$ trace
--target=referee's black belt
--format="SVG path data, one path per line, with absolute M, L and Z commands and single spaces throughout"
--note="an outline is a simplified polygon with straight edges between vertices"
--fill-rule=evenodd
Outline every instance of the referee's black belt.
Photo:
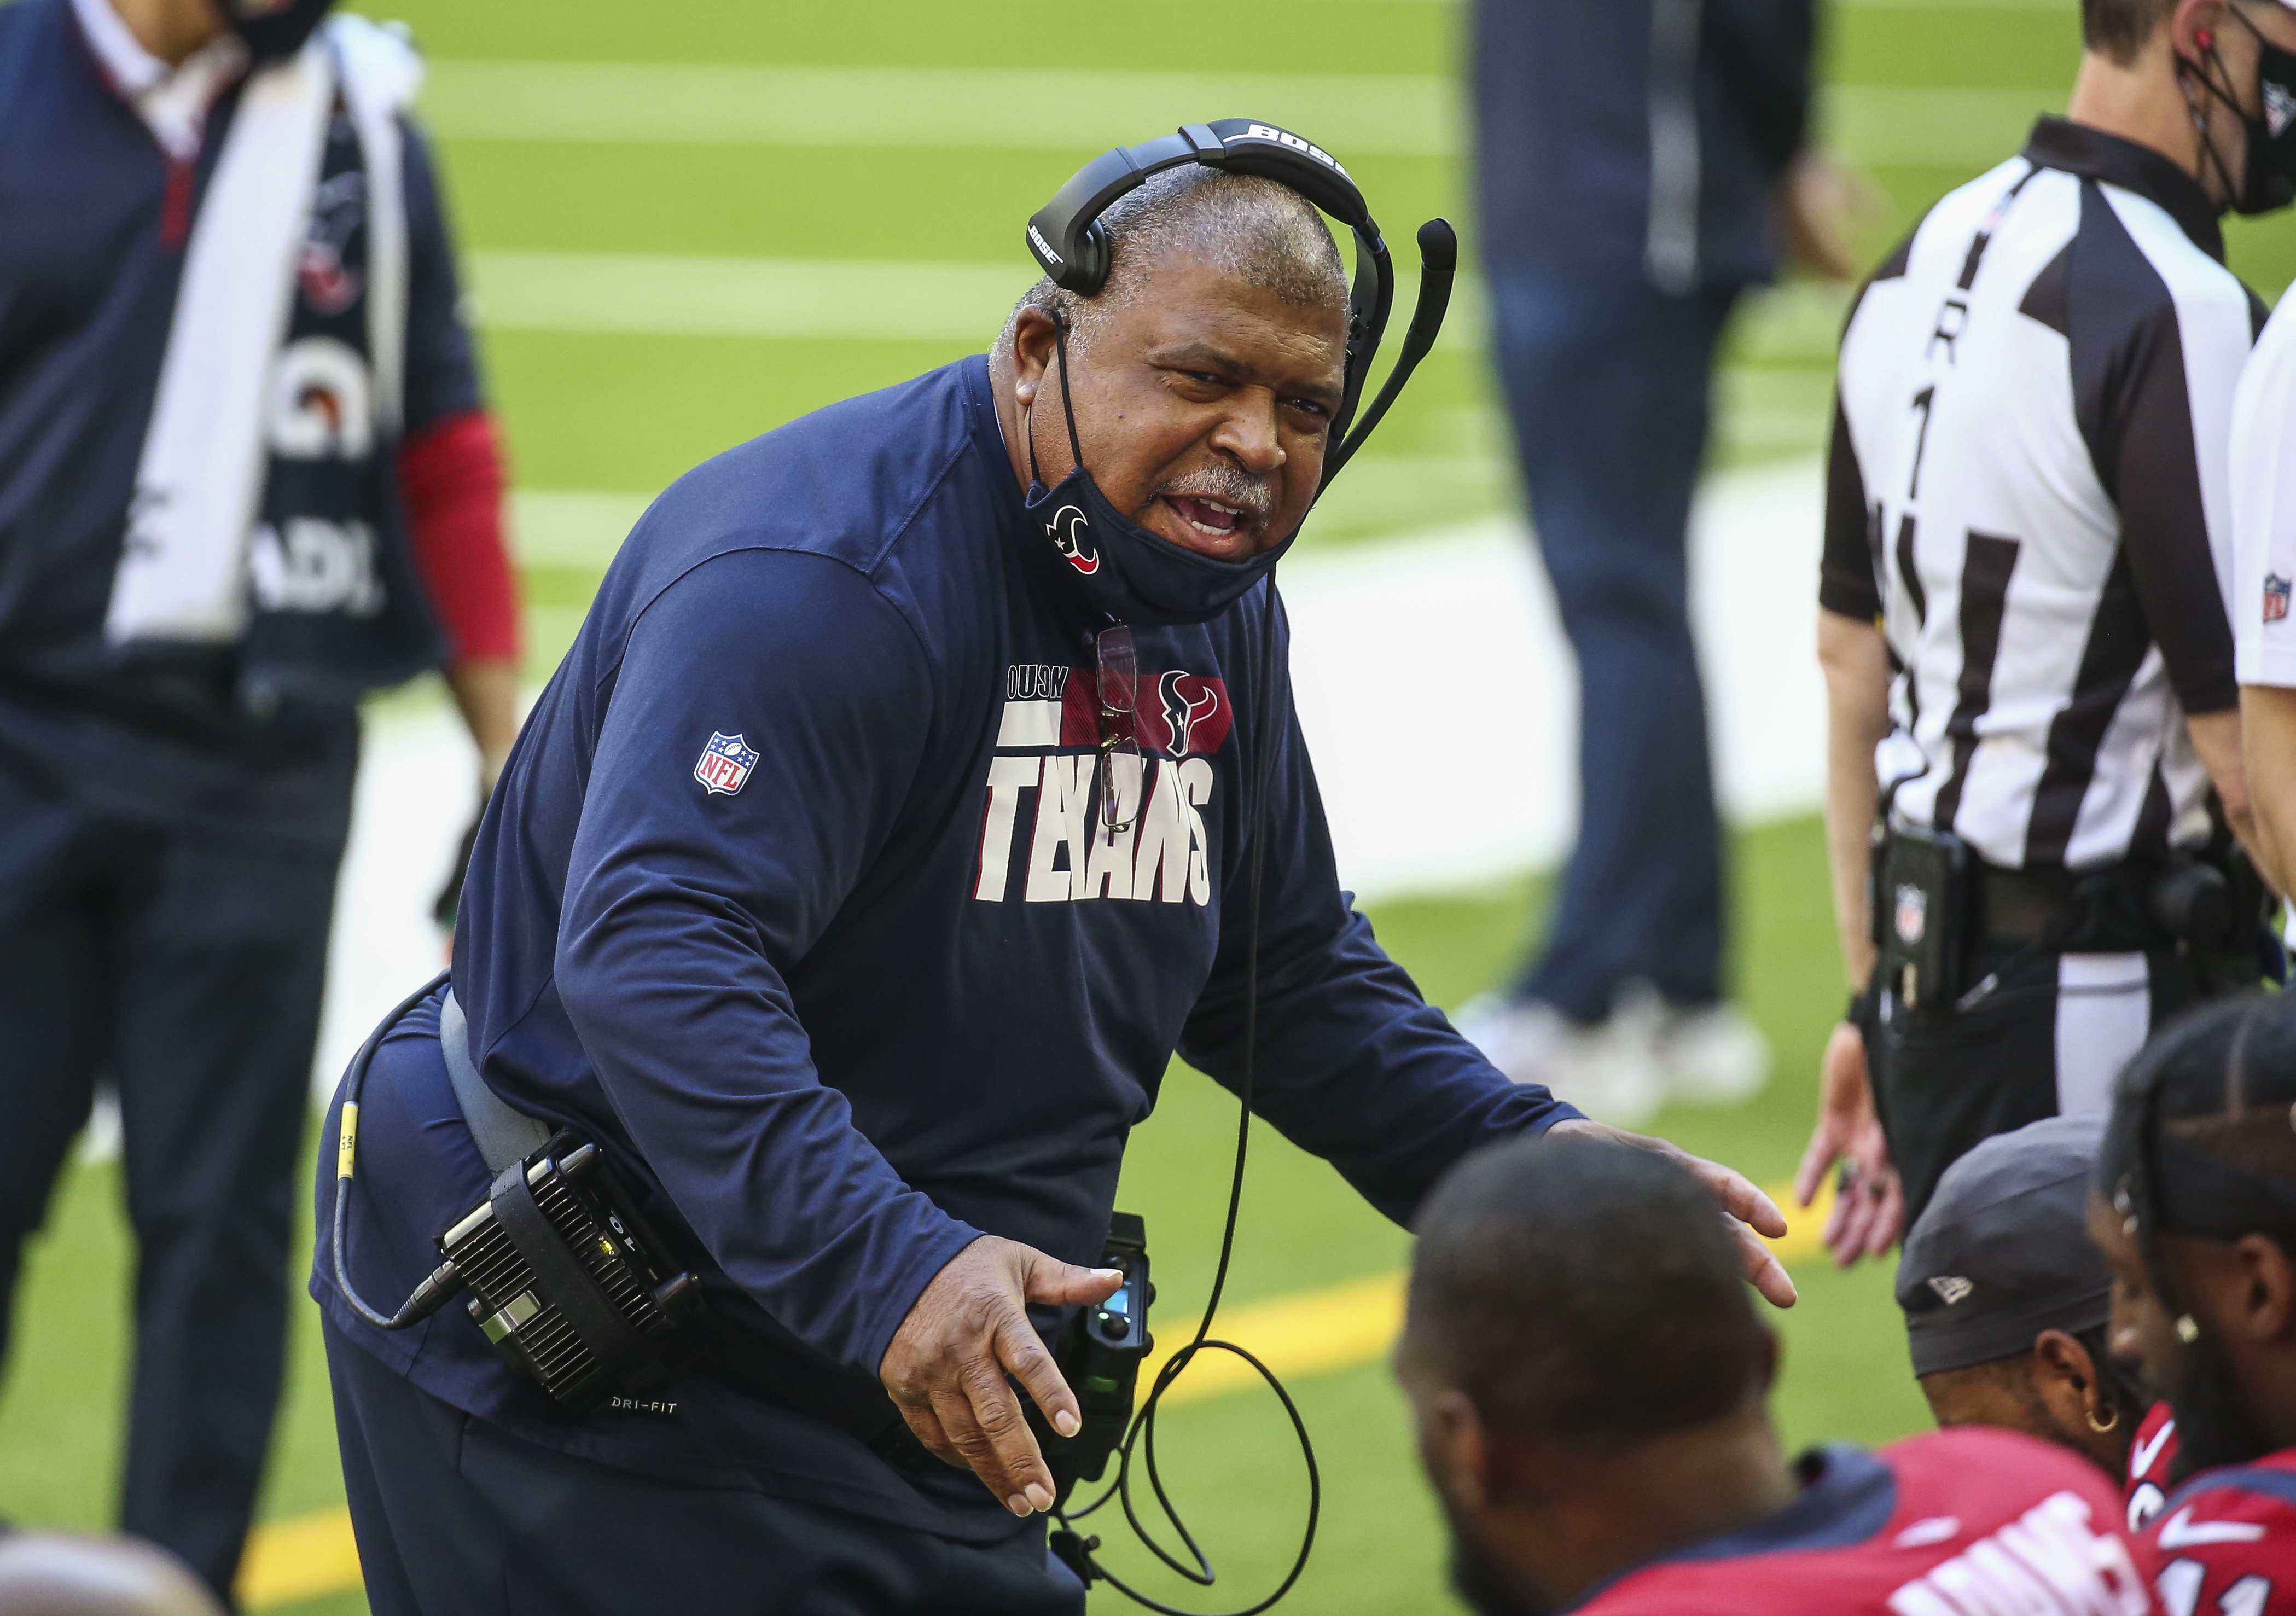
M 2061 952 L 2130 952 L 2161 947 L 2172 941 L 2151 915 L 2148 893 L 2158 873 L 2152 866 L 2128 864 L 2075 874 L 2060 868 L 2035 870 L 2009 869 L 1980 863 L 1973 869 L 1977 912 L 1974 936 L 1979 947 L 2030 945 L 2041 939 Z

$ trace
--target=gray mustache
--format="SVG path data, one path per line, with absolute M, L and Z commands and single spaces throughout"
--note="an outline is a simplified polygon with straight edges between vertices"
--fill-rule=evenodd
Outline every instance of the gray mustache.
M 1229 463 L 1216 463 L 1167 482 L 1156 490 L 1156 497 L 1172 496 L 1215 498 L 1263 519 L 1272 512 L 1274 498 L 1267 480 L 1253 476 Z

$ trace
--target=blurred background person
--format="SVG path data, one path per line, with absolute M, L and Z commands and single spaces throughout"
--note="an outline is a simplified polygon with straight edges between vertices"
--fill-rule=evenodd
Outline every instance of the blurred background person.
M 1455 1169 L 1423 1207 L 1398 1371 L 1413 1404 L 1422 1457 L 1451 1526 L 1456 1591 L 1482 1616 L 1571 1610 L 1591 1616 L 1699 1612 L 1707 1616 L 1784 1616 L 2013 1609 L 2038 1615 L 2149 1608 L 2123 1535 L 2118 1492 L 2084 1456 L 2013 1431 L 1967 1426 L 1911 1438 L 1875 1454 L 1836 1444 L 1786 1459 L 1767 1409 L 1778 1347 L 1752 1308 L 1725 1230 L 1693 1178 L 1668 1162 L 1594 1141 L 1562 1138 L 1491 1146 Z M 2057 1553 L 2025 1555 L 2028 1575 L 1997 1572 L 2002 1530 L 2038 1535 Z
M 1462 1028 L 1517 1080 L 1539 1080 L 1603 1119 L 1632 1125 L 1669 1096 L 1725 1103 L 1754 1093 L 1767 1077 L 1767 1044 L 1724 996 L 1725 889 L 1705 700 L 1689 619 L 1686 523 L 1710 431 L 1711 373 L 1730 314 L 1746 290 L 1774 277 L 1783 245 L 1825 273 L 1849 273 L 1837 227 L 1841 176 L 1806 151 L 1816 0 L 1478 0 L 1472 35 L 1479 215 L 1497 366 L 1541 555 L 1579 669 L 1578 826 L 1542 952 L 1509 988 L 1463 1012 Z
M 2234 388 L 2263 311 L 2225 264 L 2220 215 L 2284 206 L 2296 152 L 2270 139 L 2259 110 L 2295 92 L 2296 14 L 2266 0 L 2084 0 L 2081 64 L 2066 117 L 2042 117 L 2021 153 L 1941 200 L 1866 283 L 1842 340 L 1820 592 L 1819 644 L 1832 710 L 1827 818 L 1842 956 L 1857 997 L 1825 1054 L 1819 1119 L 1798 1185 L 1806 1201 L 1835 1156 L 1849 1155 L 1855 1180 L 1849 1210 L 1828 1233 L 1838 1260 L 1885 1249 L 1897 1232 L 1892 1168 L 1915 1218 L 1949 1163 L 1983 1138 L 2045 1116 L 2100 1108 L 2147 1030 L 2196 998 L 2259 980 L 2240 898 L 2257 890 L 2234 838 L 2250 833 L 2232 644 L 2214 558 L 2227 548 L 2226 431 Z M 2177 913 L 2164 875 L 2197 862 L 2226 901 Z
M 2118 1481 L 2128 1473 L 2134 1438 L 2151 1405 L 2128 1368 L 2106 1350 L 2111 1276 L 2086 1227 L 2087 1194 L 2105 1125 L 2103 1112 L 2041 1120 L 1981 1143 L 1948 1169 L 1931 1202 L 1906 1237 L 1895 1284 L 1917 1382 L 1940 1427 L 1987 1425 L 2023 1431 L 2079 1452 Z
M 2258 994 L 2192 1013 L 2152 1040 L 2121 1078 L 2095 1184 L 2088 1223 L 2114 1276 L 2111 1345 L 2165 1391 L 2175 1415 L 2177 1451 L 2162 1502 L 2140 1546 L 2168 1610 L 2276 1616 L 2296 1610 L 2296 999 Z
M 0 1330 L 22 1255 L 101 1077 L 119 1089 L 128 1205 L 138 1248 L 133 1403 L 119 1509 L 122 1526 L 176 1553 L 219 1593 L 230 1587 L 258 1489 L 281 1385 L 295 1162 L 302 1143 L 335 877 L 348 819 L 361 694 L 443 663 L 490 777 L 514 734 L 515 617 L 499 523 L 500 463 L 460 314 L 450 243 L 425 145 L 401 117 L 420 69 L 400 39 L 351 18 L 321 25 L 326 0 L 46 0 L 0 7 Z
M 46 1534 L 12 1535 L 0 1529 L 0 1616 L 222 1616 L 223 1608 L 210 1591 L 174 1556 L 133 1538 L 102 1538 Z

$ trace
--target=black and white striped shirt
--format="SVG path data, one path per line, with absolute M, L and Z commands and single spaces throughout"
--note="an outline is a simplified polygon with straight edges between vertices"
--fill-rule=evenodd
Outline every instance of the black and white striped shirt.
M 2210 783 L 2181 720 L 2235 705 L 2232 639 L 2219 580 L 2229 566 L 2228 431 L 2234 386 L 2264 311 L 2224 265 L 2216 211 L 2194 181 L 2155 151 L 2060 119 L 2042 119 L 2023 153 L 1940 200 L 1862 291 L 1842 339 L 1820 600 L 1831 611 L 1881 621 L 1892 658 L 1891 734 L 1876 755 L 1896 824 L 1954 831 L 1986 862 L 2005 867 L 2092 869 L 2205 840 Z

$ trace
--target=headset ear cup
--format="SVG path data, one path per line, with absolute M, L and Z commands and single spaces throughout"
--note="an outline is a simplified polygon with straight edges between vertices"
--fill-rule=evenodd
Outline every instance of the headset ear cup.
M 1078 244 L 1078 260 L 1072 275 L 1066 284 L 1069 290 L 1086 297 L 1095 295 L 1104 286 L 1110 272 L 1111 253 L 1108 235 L 1101 221 L 1095 218 L 1085 230 Z

